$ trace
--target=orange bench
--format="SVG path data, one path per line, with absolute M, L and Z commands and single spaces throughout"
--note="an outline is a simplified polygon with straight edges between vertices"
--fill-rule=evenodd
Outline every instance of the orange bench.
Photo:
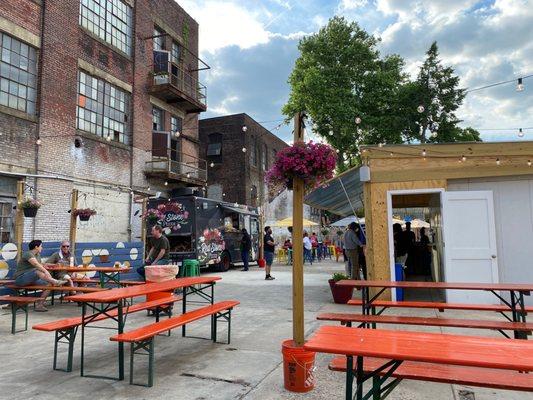
M 205 317 L 211 316 L 211 340 L 217 342 L 216 338 L 217 332 L 217 319 L 222 318 L 228 322 L 228 339 L 227 344 L 230 344 L 231 326 L 231 310 L 241 302 L 231 300 L 220 302 L 191 311 L 185 313 L 180 315 L 126 332 L 114 336 L 109 339 L 112 341 L 131 343 L 130 360 L 130 384 L 136 384 L 133 382 L 134 370 L 134 354 L 149 355 L 148 370 L 148 385 L 140 384 L 142 386 L 152 387 L 154 376 L 154 337 L 159 334 L 185 325 Z
M 34 303 L 40 299 L 35 297 L 13 296 L 9 295 L 0 296 L 0 302 L 5 302 L 10 303 L 11 307 L 12 319 L 12 326 L 11 333 L 14 334 L 18 332 L 26 331 L 28 326 L 28 305 Z M 19 310 L 23 310 L 25 314 L 25 328 L 22 330 L 16 331 L 16 316 Z
M 499 312 L 506 312 L 510 311 L 509 307 L 505 305 L 485 304 L 450 303 L 440 302 L 410 301 L 398 301 L 376 300 L 372 302 L 372 307 L 395 308 L 409 308 L 432 309 L 436 309 L 442 312 L 447 309 L 454 310 L 490 311 Z M 355 299 L 349 301 L 347 305 L 362 306 L 362 300 Z M 533 307 L 525 307 L 525 312 L 533 312 Z
M 529 334 L 533 331 L 533 324 L 531 323 L 480 320 L 464 319 L 440 318 L 413 317 L 395 316 L 371 315 L 336 313 L 324 313 L 317 316 L 317 320 L 338 321 L 345 324 L 351 328 L 353 322 L 361 322 L 360 327 L 369 324 L 389 324 L 430 326 L 451 327 L 463 328 L 486 329 L 497 330 L 505 336 L 510 338 L 503 330 L 508 330 L 525 332 Z
M 74 317 L 56 321 L 35 325 L 31 329 L 48 332 L 55 332 L 54 356 L 53 365 L 53 370 L 62 370 L 70 373 L 72 369 L 73 348 L 78 326 L 82 325 L 82 317 Z M 182 297 L 172 296 L 148 302 L 137 303 L 124 308 L 123 314 L 129 314 L 140 311 L 155 308 L 156 321 L 159 321 L 160 312 L 166 313 L 170 318 L 171 314 L 171 310 L 168 306 L 177 301 L 181 301 Z M 67 367 L 65 370 L 57 368 L 57 356 L 58 344 L 61 339 L 66 339 L 68 343 L 68 350 Z M 93 318 L 94 322 L 116 317 L 118 314 L 118 308 L 104 313 L 102 313 Z
M 72 281 L 76 283 L 87 283 L 100 285 L 100 280 L 92 279 L 90 279 L 72 278 Z M 125 281 L 121 280 L 120 282 L 120 286 L 128 286 L 141 285 L 147 283 L 143 281 Z
M 530 392 L 533 388 L 533 376 L 530 374 L 498 369 L 481 368 L 409 361 L 405 361 L 389 376 L 400 380 L 404 379 L 473 386 L 508 390 L 525 391 Z M 379 376 L 385 376 L 389 369 L 378 370 L 389 360 L 378 358 L 366 357 L 363 368 L 364 372 L 371 373 L 375 371 Z M 333 371 L 346 372 L 347 364 L 346 357 L 336 357 L 329 363 L 329 369 Z M 356 372 L 356 366 L 354 366 L 354 372 Z

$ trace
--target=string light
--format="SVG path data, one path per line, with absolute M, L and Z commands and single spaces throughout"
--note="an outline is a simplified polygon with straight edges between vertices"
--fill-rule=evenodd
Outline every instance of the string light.
M 524 137 L 524 133 L 522 128 L 519 128 L 518 137 Z
M 383 147 L 383 143 L 380 142 L 378 145 L 378 147 L 382 148 Z
M 531 160 L 528 160 L 527 163 L 530 168 L 532 164 Z
M 186 176 L 188 178 L 190 178 L 190 173 L 187 173 Z
M 355 122 L 358 126 L 361 122 L 361 118 L 360 117 L 356 117 L 355 120 Z
M 417 108 L 418 113 L 422 113 L 426 110 L 425 109 L 423 105 L 419 105 Z
M 467 158 L 465 157 L 467 156 L 462 155 L 461 160 L 463 162 L 465 162 Z
M 39 136 L 36 141 L 36 142 L 37 145 L 41 145 L 42 143 L 42 141 Z
M 333 136 L 334 133 L 333 130 L 330 130 L 329 133 L 330 136 Z
M 177 129 L 174 133 L 174 135 L 176 138 L 180 137 L 180 133 Z
M 211 168 L 213 168 L 215 164 L 213 163 L 215 162 L 211 162 L 210 165 Z
M 165 181 L 164 184 L 166 186 L 168 186 L 168 181 Z
M 423 149 L 422 154 L 423 157 L 426 157 L 426 153 L 427 154 L 425 149 Z
M 243 153 L 246 153 L 247 150 L 246 147 L 243 147 L 242 150 Z
M 242 128 L 242 131 L 245 132 L 249 129 L 247 127 L 245 124 Z
M 496 160 L 496 165 L 498 165 L 498 167 L 501 163 L 498 157 Z
M 518 78 L 517 82 L 516 91 L 519 92 L 523 91 L 524 90 L 523 79 L 521 76 L 520 78 Z

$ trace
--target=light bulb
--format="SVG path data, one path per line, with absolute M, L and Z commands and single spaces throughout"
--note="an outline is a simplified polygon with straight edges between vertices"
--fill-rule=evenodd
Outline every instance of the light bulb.
M 521 137 L 523 137 L 524 136 L 523 129 L 521 128 L 519 128 L 518 136 Z
M 391 152 L 390 151 L 390 156 L 393 157 L 393 153 Z
M 175 137 L 180 137 L 180 132 L 179 131 L 175 131 L 174 134 Z
M 527 163 L 530 168 L 532 164 L 531 160 L 527 160 L 529 161 Z
M 39 138 L 37 138 L 36 143 L 37 145 L 41 145 L 42 144 L 42 140 Z
M 465 162 L 467 158 L 465 158 L 467 157 L 463 155 L 461 158 L 461 161 Z
M 423 157 L 427 156 L 426 155 L 426 151 L 427 150 L 423 149 L 422 154 Z
M 380 147 L 383 147 L 383 143 L 379 143 L 378 146 L 378 147 L 382 148 Z
M 190 173 L 187 173 L 186 176 L 188 178 L 190 178 Z
M 336 149 L 336 153 L 339 154 L 340 152 L 340 150 L 338 149 Z
M 516 91 L 518 91 L 519 92 L 524 90 L 523 79 L 524 78 L 518 78 L 516 89 Z
M 109 142 L 111 141 L 111 136 L 109 135 L 106 136 L 106 141 Z
M 437 136 L 437 132 L 435 131 L 436 132 L 432 132 L 430 136 L 433 138 L 436 138 Z
M 243 147 L 242 150 L 243 153 L 246 153 L 247 150 L 246 147 Z
M 152 189 L 149 187 L 148 186 L 147 191 L 150 191 Z
M 210 165 L 210 167 L 214 167 L 215 164 L 213 163 L 215 162 L 211 162 Z
M 221 195 L 224 197 L 227 195 L 224 193 Z
M 165 181 L 164 184 L 166 186 L 168 186 L 168 181 Z
M 333 136 L 334 133 L 333 130 L 330 130 L 329 133 L 330 136 Z
M 246 132 L 248 128 L 247 127 L 245 124 L 242 128 L 242 131 L 245 132 Z
M 355 122 L 358 126 L 361 122 L 361 118 L 360 117 L 356 117 L 355 120 Z
M 498 165 L 498 167 L 501 163 L 498 157 L 496 160 L 496 165 Z
M 419 105 L 417 108 L 418 113 L 422 113 L 426 110 L 425 109 L 423 105 Z

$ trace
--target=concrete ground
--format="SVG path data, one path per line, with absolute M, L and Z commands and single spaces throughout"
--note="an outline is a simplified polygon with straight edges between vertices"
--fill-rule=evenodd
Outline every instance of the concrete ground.
M 292 337 L 291 284 L 291 268 L 284 265 L 276 265 L 273 271 L 276 281 L 264 281 L 264 271 L 254 266 L 249 272 L 241 272 L 239 268 L 220 274 L 223 278 L 215 287 L 216 300 L 235 299 L 242 303 L 233 312 L 231 345 L 215 344 L 207 340 L 181 337 L 178 330 L 169 337 L 157 337 L 155 354 L 156 376 L 154 388 L 147 388 L 129 385 L 129 349 L 126 349 L 126 380 L 122 382 L 79 377 L 79 345 L 75 350 L 74 372 L 68 373 L 52 370 L 53 334 L 30 330 L 16 335 L 10 335 L 10 314 L 8 309 L 0 310 L 0 399 L 90 399 L 187 399 L 196 400 L 219 399 L 273 399 L 341 399 L 344 395 L 344 374 L 329 371 L 327 365 L 332 356 L 317 354 L 316 365 L 316 389 L 306 394 L 294 394 L 283 389 L 283 366 L 281 358 L 281 341 Z M 403 381 L 388 398 L 395 400 L 446 400 L 533 399 L 533 394 L 412 381 Z M 328 261 L 305 267 L 305 324 L 307 336 L 321 324 L 314 319 L 318 313 L 326 311 L 355 311 L 351 306 L 333 304 L 327 280 L 332 273 L 343 270 L 343 264 Z M 116 374 L 116 345 L 107 339 L 114 332 L 107 330 L 93 329 L 88 332 L 86 350 L 86 368 L 88 373 Z M 79 315 L 80 309 L 70 303 L 52 307 L 48 313 L 30 313 L 30 326 L 34 324 Z M 126 330 L 143 325 L 153 320 L 143 312 L 128 316 Z M 191 324 L 187 334 L 207 337 L 209 333 L 208 319 Z M 486 313 L 445 312 L 447 316 L 477 318 L 500 318 Z M 434 316 L 436 312 L 429 310 L 393 310 L 398 315 Z M 136 357 L 136 379 L 144 379 L 145 363 L 142 357 Z M 462 330 L 418 327 L 402 327 L 402 329 L 460 332 Z M 492 332 L 464 330 L 464 334 L 500 335 Z M 225 337 L 225 327 L 220 327 L 219 340 Z M 61 361 L 65 360 L 63 351 L 60 355 Z

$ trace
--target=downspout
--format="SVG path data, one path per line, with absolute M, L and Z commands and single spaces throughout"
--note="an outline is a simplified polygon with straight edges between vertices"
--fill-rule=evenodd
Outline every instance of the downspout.
M 35 156 L 34 160 L 35 180 L 34 187 L 35 191 L 35 195 L 37 195 L 38 185 L 39 159 L 39 145 L 37 144 L 37 140 L 40 136 L 42 124 L 42 105 L 43 83 L 43 66 L 44 42 L 45 20 L 46 0 L 42 0 L 41 8 L 40 35 L 40 41 L 38 73 L 39 84 L 38 97 L 39 110 L 37 128 L 37 135 L 35 145 Z M 35 237 L 36 233 L 36 220 L 34 220 L 32 224 L 32 237 Z
M 136 54 L 137 43 L 136 36 L 137 8 L 135 3 L 133 6 L 132 47 L 133 60 L 132 71 L 133 80 L 132 83 L 132 89 L 130 107 L 131 113 L 131 117 L 129 122 L 131 127 L 130 131 L 131 133 L 130 162 L 129 187 L 132 188 L 129 198 L 128 211 L 128 240 L 130 243 L 132 240 L 132 224 L 133 217 L 132 213 L 133 209 L 134 194 L 133 189 L 133 176 L 134 156 L 134 152 L 133 148 L 134 144 L 133 138 L 134 134 L 133 125 L 134 127 L 134 110 L 133 103 L 135 100 L 134 94 L 136 90 L 135 86 L 136 80 L 135 81 L 136 63 L 137 59 Z

